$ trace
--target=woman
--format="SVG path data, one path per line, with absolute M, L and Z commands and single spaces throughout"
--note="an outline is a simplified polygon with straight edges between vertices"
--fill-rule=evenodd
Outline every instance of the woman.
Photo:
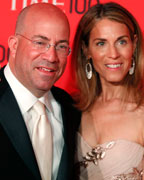
M 83 180 L 96 180 L 116 180 L 133 179 L 138 180 L 142 179 L 144 168 L 143 162 L 144 156 L 144 98 L 143 94 L 144 76 L 144 71 L 142 47 L 142 34 L 139 26 L 135 19 L 127 10 L 117 3 L 106 3 L 104 4 L 98 4 L 89 9 L 87 13 L 82 18 L 78 26 L 74 42 L 74 48 L 72 57 L 76 72 L 77 83 L 79 88 L 79 93 L 76 106 L 82 111 L 81 123 L 79 129 L 77 140 L 76 165 L 76 169 L 78 171 L 78 179 Z

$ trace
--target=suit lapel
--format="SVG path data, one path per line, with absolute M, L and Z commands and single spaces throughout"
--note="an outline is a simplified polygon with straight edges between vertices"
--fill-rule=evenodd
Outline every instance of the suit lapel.
M 0 122 L 3 127 L 16 150 L 19 155 L 25 163 L 27 166 L 33 173 L 36 178 L 36 179 L 40 179 L 40 175 L 39 171 L 34 154 L 32 147 L 27 130 L 22 116 L 14 96 L 10 88 L 5 79 L 6 78 L 1 78 L 0 87 L 1 91 L 3 91 L 2 95 L 0 92 Z
M 69 128 L 67 126 L 69 122 L 68 121 L 70 120 L 67 115 L 68 114 L 71 112 L 68 113 L 67 110 L 68 112 L 67 100 L 65 99 L 65 95 L 66 95 L 62 90 L 55 87 L 53 87 L 52 90 L 53 95 L 57 102 L 61 105 L 61 109 L 63 122 L 64 130 L 63 134 L 64 138 L 64 145 L 62 154 L 59 168 L 57 178 L 57 180 L 65 180 L 69 179 L 69 174 L 70 168 L 69 164 L 72 162 L 69 161 L 69 157 L 71 154 L 68 149 L 68 145 L 67 142 L 69 138 L 68 136 L 69 132 L 70 134 L 72 133 L 67 131 L 69 131 Z
M 58 180 L 65 180 L 69 179 L 68 176 L 69 172 L 68 174 L 69 169 L 68 164 L 68 152 L 66 140 L 67 130 L 65 120 L 66 122 L 65 110 L 66 110 L 61 103 L 62 118 L 63 118 L 64 131 L 63 136 L 64 134 L 64 143 L 65 141 L 64 145 L 61 158 L 58 172 L 57 179 Z
M 67 155 L 68 151 L 67 153 L 67 147 L 65 143 L 64 146 L 62 154 L 60 163 L 58 172 L 57 179 L 55 180 L 65 180 L 69 179 L 68 176 L 69 173 L 67 172 L 69 171 L 68 164 L 68 153 Z

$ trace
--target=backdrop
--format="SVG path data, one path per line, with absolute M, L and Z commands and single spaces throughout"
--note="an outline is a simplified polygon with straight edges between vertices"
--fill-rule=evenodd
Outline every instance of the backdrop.
M 0 0 L 0 65 L 3 66 L 8 62 L 9 52 L 7 41 L 9 36 L 14 33 L 15 23 L 19 12 L 25 7 L 31 4 L 36 3 L 46 2 L 47 3 L 51 3 L 57 6 L 63 10 L 66 14 L 69 20 L 71 28 L 70 46 L 72 46 L 73 39 L 75 32 L 76 27 L 82 15 L 93 5 L 97 3 L 109 2 L 107 1 L 109 0 Z M 111 1 L 116 2 L 122 5 L 130 11 L 135 17 L 139 23 L 142 30 L 143 32 L 144 30 L 144 17 L 143 0 L 113 0 Z M 66 68 L 66 69 L 63 75 L 55 85 L 64 89 L 71 94 L 76 92 L 74 91 L 77 91 L 75 84 L 74 78 L 72 75 L 72 69 L 70 65 L 72 62 L 71 56 L 68 57 L 68 62 Z

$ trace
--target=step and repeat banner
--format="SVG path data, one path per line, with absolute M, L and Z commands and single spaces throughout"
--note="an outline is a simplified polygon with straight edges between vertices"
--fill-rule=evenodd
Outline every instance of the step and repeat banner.
M 9 36 L 13 34 L 14 34 L 15 25 L 16 19 L 20 11 L 25 7 L 31 4 L 38 3 L 42 3 L 42 2 L 54 4 L 55 5 L 62 9 L 66 14 L 69 20 L 71 28 L 70 46 L 72 46 L 72 44 L 75 32 L 76 27 L 82 15 L 92 6 L 97 3 L 99 3 L 110 2 L 107 0 L 0 0 L 0 66 L 2 67 L 7 64 L 9 56 L 9 50 L 7 42 Z M 111 1 L 116 2 L 122 5 L 130 11 L 135 17 L 139 23 L 142 30 L 144 33 L 144 9 L 143 0 L 113 0 Z M 55 85 L 64 89 L 71 94 L 72 93 L 73 93 L 77 90 L 75 84 L 74 78 L 71 76 L 73 69 L 72 71 L 71 65 L 72 61 L 71 56 L 68 56 L 68 61 L 65 72 L 58 82 Z

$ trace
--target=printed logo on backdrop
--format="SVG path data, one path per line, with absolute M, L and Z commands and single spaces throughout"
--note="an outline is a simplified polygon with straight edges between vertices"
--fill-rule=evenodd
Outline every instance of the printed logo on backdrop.
M 21 7 L 22 9 L 26 7 L 31 4 L 38 3 L 50 3 L 57 6 L 64 6 L 65 2 L 64 4 L 65 0 L 29 0 L 31 1 L 26 0 L 22 0 L 21 3 Z M 16 11 L 17 9 L 17 0 L 11 0 L 12 4 L 11 2 L 11 9 L 12 11 Z
M 80 0 L 81 3 L 80 5 L 84 6 L 83 7 L 79 6 L 79 1 L 79 0 L 70 0 L 70 8 L 69 12 L 71 13 L 76 12 L 78 14 L 82 14 L 86 12 L 92 5 L 98 3 L 99 5 L 100 1 L 101 0 Z
M 0 45 L 0 63 L 3 63 L 6 59 L 8 62 L 10 51 L 10 49 L 9 48 L 5 48 L 5 46 L 4 45 Z
M 4 62 L 5 59 L 8 60 L 10 51 L 8 47 L 7 52 L 6 49 L 3 45 L 0 45 L 0 63 Z
M 81 1 L 77 0 L 70 0 L 70 7 L 69 12 L 72 13 L 74 11 L 79 14 L 83 14 L 87 9 L 86 8 L 88 5 L 88 10 L 90 8 L 93 3 L 100 3 L 100 0 L 79 0 Z M 22 0 L 21 3 L 21 7 L 22 9 L 31 4 L 38 3 L 52 3 L 54 5 L 59 6 L 63 6 L 65 5 L 65 1 L 67 0 L 31 0 L 28 4 L 28 0 Z M 14 11 L 18 10 L 17 9 L 17 0 L 12 0 L 11 6 L 11 10 Z M 82 5 L 83 3 L 83 7 L 79 7 L 79 3 L 78 3 L 79 1 Z M 73 6 L 74 4 L 74 8 L 73 10 Z M 81 10 L 79 9 L 84 8 Z

